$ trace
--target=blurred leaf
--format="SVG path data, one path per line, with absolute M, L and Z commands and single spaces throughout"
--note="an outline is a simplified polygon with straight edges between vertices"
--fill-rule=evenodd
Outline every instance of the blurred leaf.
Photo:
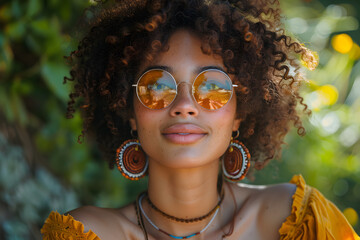
M 13 53 L 5 36 L 0 33 L 0 78 L 2 72 L 7 73 L 9 73 L 11 70 L 11 66 L 13 59 Z
M 44 137 L 42 134 L 38 134 L 35 138 L 35 142 L 37 147 L 40 152 L 45 153 L 50 151 L 53 150 L 53 145 L 49 140 L 49 139 Z
M 28 0 L 27 13 L 27 17 L 31 18 L 32 17 L 33 17 L 41 11 L 41 7 L 40 0 Z
M 23 96 L 27 95 L 31 92 L 32 88 L 32 86 L 30 82 L 28 80 L 26 83 L 25 79 L 16 79 L 12 81 L 11 92 L 17 95 Z
M 16 22 L 6 25 L 5 30 L 5 35 L 11 39 L 14 40 L 20 40 L 25 34 L 26 26 L 25 28 L 25 23 L 21 21 L 17 21 L 19 22 Z
M 12 94 L 11 95 L 11 104 L 10 102 L 13 112 L 14 110 L 15 119 L 21 124 L 19 125 L 25 126 L 27 122 L 28 118 L 27 117 L 26 109 L 19 95 L 18 95 L 14 93 Z
M 24 222 L 23 222 L 19 220 L 9 219 L 4 223 L 3 227 L 7 235 L 7 240 L 18 240 L 25 239 L 29 237 L 29 230 Z
M 12 0 L 11 3 L 11 12 L 14 17 L 18 19 L 19 18 L 22 16 L 21 5 L 19 1 L 20 0 Z
M 46 46 L 45 54 L 43 54 L 50 58 L 59 58 L 59 56 L 63 56 L 58 54 L 62 53 L 62 44 L 63 38 L 62 40 L 61 36 L 56 36 L 56 38 L 50 38 L 53 40 L 46 42 L 45 48 Z
M 69 20 L 71 16 L 71 12 L 69 11 L 70 7 L 70 3 L 72 2 L 69 1 L 63 1 L 61 5 L 60 6 L 59 12 L 61 17 L 64 21 L 68 21 Z
M 10 98 L 5 89 L 1 87 L 0 88 L 0 108 L 5 115 L 7 120 L 11 122 L 13 122 L 15 118 L 13 110 L 10 103 Z
M 41 55 L 43 54 L 43 47 L 42 42 L 37 39 L 31 34 L 30 34 L 25 37 L 25 41 L 28 48 L 32 50 L 32 52 L 36 54 Z
M 8 21 L 11 19 L 11 14 L 10 5 L 8 4 L 6 5 L 0 6 L 0 20 L 5 21 L 3 22 Z
M 353 31 L 354 31 L 358 29 L 359 27 L 359 23 L 357 19 L 353 17 L 343 17 L 345 18 L 341 18 L 337 23 L 334 29 L 334 32 Z
M 64 102 L 67 102 L 70 89 L 69 84 L 63 84 L 63 78 L 67 75 L 69 70 L 68 67 L 63 64 L 65 63 L 45 62 L 42 65 L 41 69 L 41 73 L 46 83 L 51 90 L 58 98 Z
M 50 34 L 48 33 L 53 31 L 53 29 L 50 24 L 49 20 L 44 18 L 45 19 L 41 19 L 32 21 L 31 22 L 29 25 L 34 32 L 39 35 L 44 37 L 49 35 Z

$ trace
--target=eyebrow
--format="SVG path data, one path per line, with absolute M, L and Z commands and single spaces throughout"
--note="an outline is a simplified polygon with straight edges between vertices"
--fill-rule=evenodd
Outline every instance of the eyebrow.
M 196 73 L 198 73 L 202 72 L 206 70 L 213 69 L 219 70 L 225 73 L 227 72 L 223 69 L 223 68 L 219 66 L 214 66 L 216 65 L 212 66 L 212 65 L 210 66 L 200 67 L 196 69 Z
M 146 68 L 141 74 L 142 75 L 146 72 L 150 70 L 157 69 L 159 69 L 167 71 L 171 73 L 173 73 L 173 68 L 169 67 L 170 66 L 158 65 L 154 65 Z M 226 72 L 222 67 L 213 65 L 208 65 L 210 66 L 199 67 L 195 69 L 194 73 L 197 74 L 206 70 L 213 69 L 215 69 L 223 72 L 226 73 Z
M 142 73 L 141 75 L 150 70 L 157 69 L 159 69 L 167 71 L 171 73 L 172 72 L 173 72 L 172 68 L 167 66 L 159 65 L 152 65 L 154 66 L 150 66 L 145 69 Z

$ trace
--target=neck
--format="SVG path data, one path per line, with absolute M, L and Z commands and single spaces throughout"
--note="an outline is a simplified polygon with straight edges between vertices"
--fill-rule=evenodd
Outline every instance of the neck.
M 216 160 L 207 165 L 195 168 L 187 169 L 180 169 L 168 168 L 160 164 L 153 160 L 150 160 L 149 173 L 149 178 L 148 195 L 154 205 L 162 211 L 173 216 L 186 219 L 200 217 L 212 210 L 219 200 L 219 195 L 217 189 L 217 180 L 219 165 Z M 196 231 L 207 223 L 211 217 L 205 219 L 199 222 L 188 224 L 180 223 L 166 218 L 157 212 L 147 207 L 150 218 L 174 234 L 182 235 Z

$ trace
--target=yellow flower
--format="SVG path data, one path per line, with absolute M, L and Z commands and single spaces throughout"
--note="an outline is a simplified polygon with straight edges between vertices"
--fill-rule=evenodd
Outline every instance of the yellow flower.
M 332 38 L 332 42 L 331 42 L 334 49 L 340 53 L 344 54 L 349 53 L 352 48 L 354 43 L 351 37 L 347 34 L 340 34 L 338 35 L 337 35 Z
M 356 225 L 358 220 L 358 215 L 356 211 L 352 208 L 346 208 L 343 212 L 343 213 L 349 222 L 352 226 Z

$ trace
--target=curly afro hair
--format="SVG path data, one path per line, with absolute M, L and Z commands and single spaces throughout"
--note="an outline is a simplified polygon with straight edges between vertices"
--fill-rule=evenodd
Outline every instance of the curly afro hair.
M 135 76 L 141 63 L 152 60 L 157 53 L 166 50 L 166 43 L 173 32 L 180 28 L 186 28 L 200 34 L 202 41 L 202 51 L 206 54 L 215 54 L 221 56 L 228 73 L 235 75 L 234 83 L 241 86 L 235 89 L 237 100 L 237 115 L 242 121 L 240 128 L 240 138 L 249 149 L 256 169 L 260 169 L 270 160 L 280 155 L 281 146 L 292 122 L 300 135 L 306 134 L 296 110 L 298 103 L 302 105 L 305 112 L 309 112 L 298 91 L 300 83 L 303 79 L 300 73 L 300 60 L 306 63 L 310 69 L 317 65 L 316 57 L 302 45 L 285 34 L 281 24 L 281 18 L 278 1 L 256 0 L 147 0 L 123 0 L 105 4 L 100 3 L 89 9 L 93 16 L 88 22 L 88 31 L 79 43 L 78 48 L 67 57 L 72 66 L 70 73 L 71 77 L 64 80 L 74 81 L 74 88 L 68 104 L 67 117 L 71 118 L 76 108 L 81 108 L 84 124 L 80 140 L 86 132 L 94 136 L 111 168 L 115 167 L 115 150 L 124 141 L 130 138 L 130 130 L 129 119 L 132 113 L 132 102 L 134 91 L 131 86 L 136 82 Z

